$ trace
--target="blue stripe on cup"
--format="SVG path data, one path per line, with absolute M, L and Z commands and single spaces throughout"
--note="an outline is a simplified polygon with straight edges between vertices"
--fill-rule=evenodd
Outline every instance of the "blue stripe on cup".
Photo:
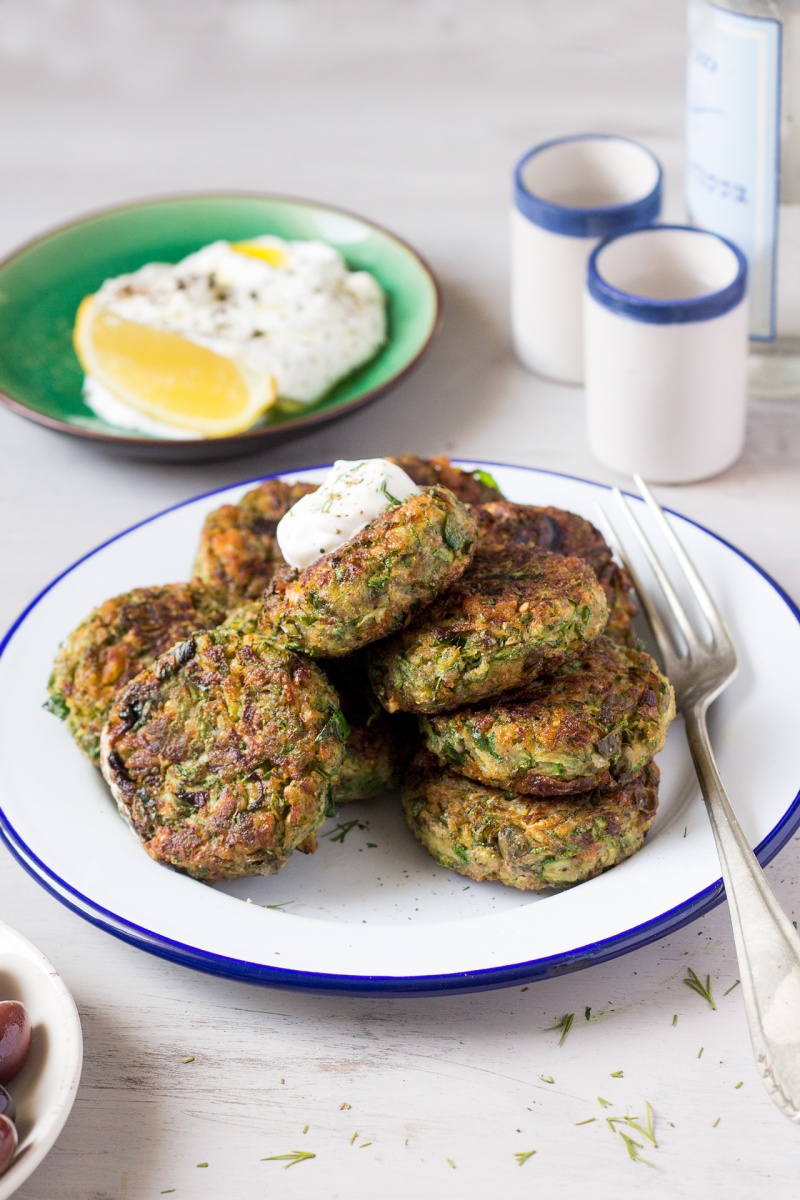
M 515 203 L 520 213 L 533 223 L 551 232 L 574 237 L 604 238 L 617 233 L 652 223 L 660 214 L 662 199 L 662 170 L 659 162 L 648 149 L 631 139 L 605 134 L 579 134 L 550 140 L 534 147 L 518 161 L 514 175 Z M 561 204 L 538 195 L 529 188 L 524 180 L 525 168 L 534 157 L 555 147 L 583 141 L 588 142 L 615 142 L 634 147 L 651 160 L 655 171 L 655 184 L 647 193 L 629 202 L 589 207 Z
M 646 229 L 629 230 L 606 239 L 595 248 L 588 260 L 587 288 L 590 295 L 602 306 L 611 311 L 648 324 L 672 324 L 705 321 L 724 315 L 742 302 L 746 294 L 747 280 L 747 265 L 745 257 L 735 244 L 717 234 L 696 227 L 676 224 L 657 224 Z M 616 287 L 603 277 L 599 260 L 606 248 L 628 235 L 657 234 L 662 231 L 679 231 L 700 237 L 713 239 L 727 247 L 735 259 L 736 269 L 734 278 L 724 287 L 693 297 L 669 299 L 648 297 Z

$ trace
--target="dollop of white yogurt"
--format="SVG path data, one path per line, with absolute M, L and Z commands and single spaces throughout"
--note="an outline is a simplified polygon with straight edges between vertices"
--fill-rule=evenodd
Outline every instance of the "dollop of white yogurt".
M 243 243 L 213 242 L 175 264 L 149 263 L 134 272 L 106 280 L 96 294 L 95 305 L 127 321 L 177 334 L 222 356 L 233 359 L 246 375 L 275 377 L 280 397 L 304 404 L 316 403 L 338 381 L 375 355 L 386 340 L 386 297 L 378 281 L 368 272 L 351 272 L 338 250 L 320 241 L 290 241 L 262 236 Z M 274 253 L 276 262 L 269 262 L 242 251 L 241 246 Z
M 318 490 L 301 498 L 278 523 L 276 534 L 279 547 L 287 563 L 297 568 L 306 567 L 323 555 L 340 547 L 384 511 L 420 491 L 407 474 L 398 466 L 383 458 L 357 461 L 337 461 Z
M 88 407 L 105 423 L 162 439 L 168 438 L 174 440 L 195 440 L 198 435 L 191 431 L 183 430 L 139 413 L 126 403 L 114 395 L 92 376 L 88 375 L 84 379 L 83 398 Z

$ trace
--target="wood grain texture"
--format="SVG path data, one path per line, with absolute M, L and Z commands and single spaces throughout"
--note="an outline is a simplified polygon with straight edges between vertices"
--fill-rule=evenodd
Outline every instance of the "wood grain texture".
M 124 526 L 189 495 L 264 472 L 368 454 L 446 453 L 517 462 L 617 482 L 588 456 L 580 391 L 539 380 L 513 362 L 507 322 L 507 210 L 510 167 L 523 150 L 545 136 L 595 127 L 643 139 L 662 159 L 668 172 L 667 219 L 681 219 L 684 2 L 513 0 L 396 0 L 177 2 L 7 0 L 0 7 L 0 110 L 7 168 L 0 250 L 86 209 L 144 194 L 217 186 L 282 191 L 348 206 L 394 228 L 427 255 L 444 283 L 446 323 L 435 351 L 399 389 L 360 415 L 268 454 L 237 462 L 182 467 L 121 461 L 0 412 L 1 624 L 5 628 L 39 588 L 75 558 Z M 348 999 L 283 993 L 238 985 L 172 966 L 106 936 L 56 903 L 0 848 L 1 915 L 52 958 L 76 997 L 85 1030 L 85 1068 L 76 1107 L 52 1154 L 18 1194 L 21 1200 L 148 1200 L 173 1187 L 176 1200 L 242 1200 L 269 1195 L 357 1200 L 553 1193 L 605 1197 L 795 1197 L 799 1135 L 768 1100 L 752 1064 L 739 989 L 722 996 L 738 975 L 725 908 L 644 949 L 599 967 L 521 989 L 433 1000 Z M 800 506 L 800 408 L 761 404 L 752 408 L 745 456 L 728 474 L 704 484 L 660 489 L 661 498 L 735 542 L 800 597 L 796 515 Z M 643 1117 L 645 1100 L 654 1108 L 658 1150 L 641 1150 L 656 1168 L 632 1162 L 603 1117 L 626 1111 Z M 792 918 L 800 911 L 800 841 L 794 839 L 767 872 Z M 689 966 L 712 976 L 717 1012 L 682 984 Z M 298 1149 L 317 1156 L 290 1168 L 261 1158 Z M 547 1029 L 569 1011 L 576 1020 L 562 1047 Z M 514 1154 L 537 1150 L 521 1167 Z

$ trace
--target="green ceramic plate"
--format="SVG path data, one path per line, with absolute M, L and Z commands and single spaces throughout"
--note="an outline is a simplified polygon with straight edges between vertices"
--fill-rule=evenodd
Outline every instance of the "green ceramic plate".
M 27 245 L 0 264 L 0 399 L 17 413 L 60 432 L 99 441 L 141 456 L 175 459 L 206 459 L 244 453 L 352 412 L 392 387 L 414 366 L 437 332 L 440 318 L 439 288 L 429 268 L 409 246 L 383 229 L 352 214 L 315 203 L 276 196 L 240 194 L 204 194 L 150 200 L 100 212 L 60 228 Z M 323 400 L 299 413 L 276 412 L 254 429 L 226 438 L 176 441 L 141 435 L 104 423 L 82 402 L 82 372 L 71 343 L 76 310 L 83 296 L 95 291 L 106 278 L 134 270 L 150 261 L 176 261 L 216 239 L 240 240 L 268 233 L 289 239 L 320 239 L 340 250 L 351 269 L 367 269 L 378 279 L 388 296 L 389 340 L 378 356 L 339 383 Z

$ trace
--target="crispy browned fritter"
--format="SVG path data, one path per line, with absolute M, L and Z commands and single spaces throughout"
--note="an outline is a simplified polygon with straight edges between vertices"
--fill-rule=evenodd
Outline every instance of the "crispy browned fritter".
M 637 610 L 630 581 L 626 572 L 614 562 L 611 550 L 598 530 L 588 521 L 576 514 L 558 508 L 515 504 L 505 500 L 497 500 L 474 509 L 479 531 L 478 554 L 540 549 L 563 555 L 582 558 L 590 564 L 605 592 L 610 616 L 604 633 L 625 645 L 636 645 L 632 622 Z
M 113 700 L 122 687 L 160 655 L 195 631 L 215 627 L 226 615 L 227 597 L 217 589 L 194 582 L 135 589 L 106 601 L 91 613 L 69 636 L 59 648 L 48 685 L 49 698 L 47 708 L 63 720 L 82 751 L 94 762 L 98 762 L 100 733 Z
M 408 628 L 372 648 L 369 658 L 372 687 L 387 710 L 438 713 L 460 708 L 523 686 L 533 678 L 584 652 L 588 644 L 602 631 L 608 617 L 605 596 L 589 565 L 583 560 L 538 551 L 510 550 L 498 554 L 482 553 L 463 576 Z
M 553 796 L 629 781 L 662 747 L 675 712 L 674 691 L 649 655 L 600 636 L 579 660 L 570 661 L 549 677 L 533 683 L 522 694 L 456 712 L 422 718 L 421 725 L 428 747 L 448 766 L 488 785 L 537 796 Z
M 475 524 L 468 509 L 443 487 L 426 488 L 387 509 L 337 549 L 321 557 L 303 570 L 286 570 L 275 577 L 266 593 L 259 627 L 264 634 L 283 636 L 292 647 L 314 657 L 343 657 L 401 628 L 464 572 L 472 556 L 476 535 Z
M 357 654 L 341 658 L 319 659 L 317 663 L 336 690 L 348 730 L 345 745 L 344 761 L 337 781 L 333 786 L 332 799 L 334 805 L 372 798 L 396 786 L 399 782 L 402 767 L 420 741 L 418 723 L 411 718 L 403 716 L 390 717 L 382 707 L 370 688 L 364 654 Z M 230 614 L 221 628 L 229 628 L 243 632 L 258 632 L 262 606 L 261 601 L 249 601 Z M 286 649 L 286 641 L 278 630 L 272 629 L 267 637 Z
M 402 468 L 417 486 L 424 487 L 439 485 L 448 489 L 463 503 L 471 505 L 481 505 L 503 496 L 490 475 L 482 470 L 467 472 L 453 465 L 448 457 L 437 457 L 429 459 L 412 456 L 402 456 L 387 459 Z
M 193 568 L 195 578 L 226 588 L 232 602 L 260 596 L 278 569 L 286 565 L 276 541 L 277 524 L 289 509 L 303 496 L 317 490 L 318 485 L 304 482 L 290 484 L 279 480 L 267 480 L 249 492 L 236 504 L 226 504 L 209 513 L 204 523 Z
M 282 651 L 258 635 L 222 628 L 188 638 L 135 678 L 117 698 L 101 736 L 101 765 L 122 814 L 128 819 L 151 857 L 207 882 L 278 871 L 294 849 L 309 838 L 324 820 L 331 791 L 342 766 L 346 728 L 334 690 L 317 666 L 301 656 Z
M 565 887 L 580 883 L 619 863 L 639 850 L 657 811 L 659 774 L 657 766 L 650 762 L 637 777 L 622 786 L 567 795 L 551 800 L 537 800 L 482 785 L 445 768 L 430 754 L 422 750 L 413 761 L 403 787 L 403 805 L 407 823 L 420 842 L 440 864 L 477 881 L 494 881 L 523 890 Z

